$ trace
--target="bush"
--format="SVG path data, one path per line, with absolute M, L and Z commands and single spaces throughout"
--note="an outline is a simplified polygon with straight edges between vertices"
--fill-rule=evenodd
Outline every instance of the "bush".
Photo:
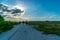
M 0 16 L 0 33 L 7 31 L 13 28 L 13 25 L 18 24 L 15 22 L 10 22 L 4 21 L 3 17 Z

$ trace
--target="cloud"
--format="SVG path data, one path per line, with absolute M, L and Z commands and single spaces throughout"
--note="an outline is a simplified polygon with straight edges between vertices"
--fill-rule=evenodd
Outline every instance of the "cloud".
M 38 19 L 41 21 L 55 21 L 53 20 L 57 21 L 55 20 L 60 20 L 60 16 L 56 15 L 46 15 L 48 16 L 43 16 Z
M 25 11 L 21 11 L 21 9 L 14 8 L 16 9 L 12 9 L 12 14 L 17 13 L 23 13 Z
M 17 8 L 12 8 L 12 5 L 10 8 L 8 5 L 4 4 L 0 4 L 0 15 L 4 17 L 7 16 L 18 16 L 16 15 L 22 16 L 18 14 L 22 14 L 24 11 L 25 10 L 22 11 L 21 9 Z
M 60 20 L 60 16 L 59 16 L 55 14 L 51 14 L 53 15 L 49 15 L 37 17 L 30 17 L 29 20 L 36 21 L 59 21 Z

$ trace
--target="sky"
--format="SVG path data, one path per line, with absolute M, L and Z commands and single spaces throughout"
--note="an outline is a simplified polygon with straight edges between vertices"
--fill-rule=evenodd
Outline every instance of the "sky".
M 25 9 L 24 17 L 26 17 L 30 19 L 28 20 L 39 21 L 47 21 L 45 20 L 52 21 L 60 21 L 60 0 L 0 0 L 0 3 L 3 3 L 8 5 L 12 7 L 12 6 L 20 4 L 18 5 L 20 5 L 24 7 Z

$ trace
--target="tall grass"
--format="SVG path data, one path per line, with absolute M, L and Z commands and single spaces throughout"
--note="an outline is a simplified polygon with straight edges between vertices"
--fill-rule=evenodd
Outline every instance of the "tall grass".
M 46 34 L 53 34 L 60 35 L 60 21 L 36 21 L 32 22 L 28 22 L 27 24 L 32 25 L 38 25 L 33 28 L 37 29 L 38 31 L 42 31 Z

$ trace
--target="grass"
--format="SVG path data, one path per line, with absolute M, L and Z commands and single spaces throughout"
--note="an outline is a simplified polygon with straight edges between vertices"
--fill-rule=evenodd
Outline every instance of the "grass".
M 18 24 L 15 22 L 10 22 L 4 21 L 3 17 L 0 16 L 0 33 L 7 31 L 13 28 L 13 25 Z
M 60 21 L 34 21 L 30 22 L 27 22 L 27 24 L 31 25 L 35 25 L 35 27 L 34 28 L 39 31 L 43 31 L 43 33 L 48 34 L 53 34 L 60 35 Z

